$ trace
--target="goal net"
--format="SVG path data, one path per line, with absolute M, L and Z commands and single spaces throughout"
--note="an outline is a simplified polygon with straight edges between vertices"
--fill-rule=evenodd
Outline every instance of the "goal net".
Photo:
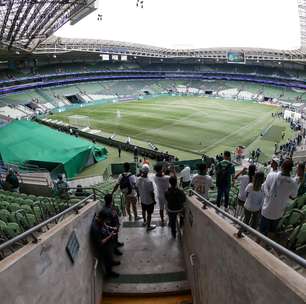
M 87 116 L 77 115 L 73 115 L 68 117 L 69 121 L 69 124 L 76 127 L 90 127 L 90 118 Z

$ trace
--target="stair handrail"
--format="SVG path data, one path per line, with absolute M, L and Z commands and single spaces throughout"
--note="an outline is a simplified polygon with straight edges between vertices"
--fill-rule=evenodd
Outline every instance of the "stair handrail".
M 252 228 L 238 219 L 221 209 L 201 195 L 195 191 L 190 189 L 189 194 L 190 196 L 194 195 L 202 200 L 203 205 L 202 209 L 207 209 L 207 205 L 208 206 L 216 210 L 220 214 L 229 219 L 235 224 L 239 226 L 236 236 L 242 239 L 244 231 L 248 232 L 252 235 L 257 237 L 258 239 L 274 249 L 276 251 L 282 254 L 295 262 L 306 269 L 306 260 L 300 256 L 291 251 L 269 238 L 262 234 L 258 231 Z

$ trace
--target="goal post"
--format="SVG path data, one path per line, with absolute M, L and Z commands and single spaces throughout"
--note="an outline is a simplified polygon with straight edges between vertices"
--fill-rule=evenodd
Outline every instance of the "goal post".
M 90 118 L 88 116 L 78 115 L 73 115 L 68 117 L 69 121 L 69 123 L 71 126 L 80 127 L 90 127 Z

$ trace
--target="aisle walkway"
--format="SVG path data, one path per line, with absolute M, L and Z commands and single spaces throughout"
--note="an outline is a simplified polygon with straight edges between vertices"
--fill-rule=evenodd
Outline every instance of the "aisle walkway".
M 135 222 L 128 222 L 126 217 L 123 219 L 122 228 L 120 234 L 120 241 L 124 242 L 125 246 L 119 249 L 124 253 L 120 259 L 121 264 L 113 269 L 120 273 L 120 277 L 106 282 L 104 286 L 104 295 L 116 295 L 133 296 L 148 295 L 189 294 L 190 290 L 185 269 L 185 265 L 180 241 L 172 239 L 170 230 L 167 226 L 161 227 L 159 219 L 159 210 L 155 210 L 152 223 L 157 225 L 156 229 L 147 232 L 142 220 Z M 108 303 L 118 303 L 116 302 L 111 302 L 108 298 Z M 154 302 L 143 302 L 141 303 L 152 303 Z M 123 303 L 133 303 L 131 302 L 120 302 Z M 182 302 L 172 302 L 176 304 Z

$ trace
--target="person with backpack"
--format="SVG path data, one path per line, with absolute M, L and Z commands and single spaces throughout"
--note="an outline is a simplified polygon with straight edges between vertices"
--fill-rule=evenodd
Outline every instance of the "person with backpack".
M 130 166 L 127 162 L 123 164 L 124 172 L 120 174 L 116 184 L 112 192 L 112 195 L 116 192 L 119 187 L 124 197 L 126 208 L 127 213 L 129 217 L 129 221 L 133 220 L 132 219 L 131 210 L 131 204 L 132 206 L 134 217 L 135 222 L 141 218 L 137 216 L 137 200 L 136 181 L 136 177 L 130 171 Z
M 216 178 L 217 194 L 217 198 L 216 203 L 218 207 L 220 207 L 222 198 L 224 195 L 224 205 L 226 211 L 228 209 L 229 201 L 229 196 L 231 185 L 232 180 L 232 176 L 235 174 L 235 170 L 234 166 L 231 162 L 231 154 L 229 151 L 225 151 L 224 154 L 224 159 L 218 163 L 217 162 L 216 169 Z

